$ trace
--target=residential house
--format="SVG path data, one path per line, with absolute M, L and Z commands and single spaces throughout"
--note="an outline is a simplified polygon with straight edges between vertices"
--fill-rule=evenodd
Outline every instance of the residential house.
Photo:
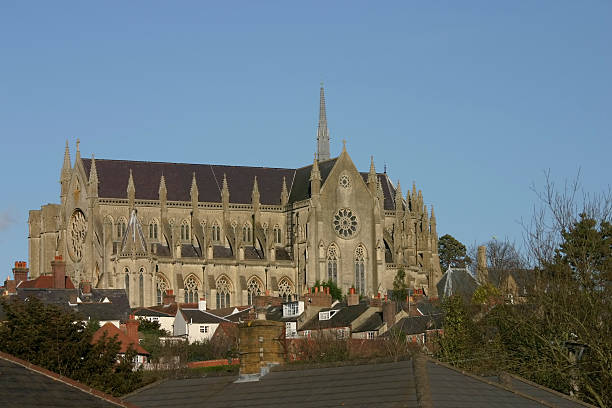
M 220 323 L 225 322 L 229 322 L 229 320 L 219 317 L 211 313 L 206 311 L 206 301 L 201 299 L 196 309 L 187 308 L 183 307 L 179 307 L 175 317 L 173 331 L 173 336 L 183 336 L 187 338 L 189 343 L 211 340 Z
M 147 362 L 150 353 L 142 347 L 139 343 L 138 327 L 139 325 L 138 321 L 134 319 L 134 315 L 129 318 L 121 329 L 111 323 L 107 323 L 100 327 L 94 334 L 91 341 L 92 344 L 99 342 L 103 337 L 110 338 L 116 337 L 120 344 L 120 350 L 118 356 L 124 357 L 130 348 L 131 348 L 137 353 L 134 359 L 134 364 L 135 368 L 140 367 Z

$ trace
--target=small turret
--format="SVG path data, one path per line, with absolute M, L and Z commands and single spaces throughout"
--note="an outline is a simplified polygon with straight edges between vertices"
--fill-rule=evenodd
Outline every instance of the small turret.
M 403 197 L 402 195 L 400 181 L 398 180 L 397 186 L 395 194 L 395 206 L 396 214 L 403 211 Z
M 75 164 L 81 160 L 80 147 L 80 141 L 78 138 L 76 141 L 76 151 Z
M 224 208 L 229 205 L 230 195 L 226 174 L 224 173 L 223 177 L 222 186 L 221 196 L 223 205 L 224 205 Z
M 60 176 L 61 192 L 61 197 L 64 198 L 68 193 L 69 184 L 70 180 L 71 168 L 71 164 L 68 139 L 66 140 L 64 156 L 63 163 Z
M 284 176 L 282 180 L 281 199 L 280 197 L 281 205 L 281 206 L 285 207 L 288 202 L 288 197 L 289 199 L 288 191 L 286 183 L 286 179 Z

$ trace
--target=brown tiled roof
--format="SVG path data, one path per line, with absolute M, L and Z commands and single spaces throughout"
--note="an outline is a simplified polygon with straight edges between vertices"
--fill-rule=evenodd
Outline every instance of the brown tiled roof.
M 230 202 L 238 204 L 250 204 L 254 178 L 257 177 L 261 205 L 280 205 L 283 176 L 286 180 L 290 203 L 307 199 L 310 195 L 310 174 L 312 165 L 296 169 L 198 164 L 96 159 L 96 167 L 99 181 L 98 188 L 99 198 L 127 198 L 127 185 L 131 169 L 134 182 L 136 199 L 155 200 L 159 198 L 159 189 L 160 179 L 163 174 L 166 181 L 167 199 L 171 201 L 190 201 L 190 192 L 193 175 L 195 173 L 200 202 L 221 202 L 222 175 L 226 174 L 230 196 Z M 395 191 L 386 174 L 378 174 L 384 193 L 384 208 L 388 210 L 394 209 L 394 195 Z M 318 162 L 323 184 L 324 184 L 337 159 Z M 82 159 L 86 173 L 89 174 L 92 159 Z M 363 177 L 367 179 L 367 173 L 361 173 Z
M 145 355 L 149 355 L 149 352 L 147 351 L 136 342 L 130 338 L 122 331 L 113 324 L 111 323 L 106 323 L 99 329 L 94 333 L 91 342 L 96 343 L 106 334 L 106 338 L 112 338 L 117 335 L 117 339 L 120 343 L 120 353 L 126 353 L 130 346 L 139 354 Z
M 51 275 L 42 275 L 33 280 L 25 281 L 21 282 L 18 287 L 21 289 L 26 288 L 49 289 L 53 289 L 53 283 L 54 277 Z M 75 289 L 74 285 L 70 278 L 67 275 L 65 278 L 65 289 Z
M 3 391 L 1 399 L 2 406 L 9 407 L 53 406 L 58 407 L 136 407 L 136 406 L 92 388 L 86 385 L 0 351 L 0 387 Z

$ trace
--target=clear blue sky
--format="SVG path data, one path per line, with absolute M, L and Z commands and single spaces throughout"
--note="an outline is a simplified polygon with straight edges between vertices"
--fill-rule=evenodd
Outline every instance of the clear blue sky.
M 359 170 L 367 171 L 371 154 L 380 172 L 386 162 L 392 180 L 400 179 L 405 190 L 415 179 L 428 204 L 435 204 L 439 235 L 449 233 L 467 244 L 505 236 L 520 242 L 522 232 L 516 221 L 529 215 L 535 199 L 528 186 L 542 181 L 542 171 L 549 168 L 557 181 L 574 176 L 581 167 L 586 190 L 598 192 L 610 186 L 612 138 L 612 3 L 608 1 L 530 1 L 272 2 L 136 1 L 82 2 L 1 0 L 0 5 L 0 117 L 2 193 L 0 200 L 0 262 L 7 275 L 14 260 L 27 260 L 27 211 L 59 200 L 59 178 L 65 140 L 69 139 L 73 155 L 76 138 L 80 138 L 82 155 L 102 158 L 293 167 L 309 164 L 314 153 L 320 81 L 325 81 L 333 155 L 338 154 L 343 138 Z

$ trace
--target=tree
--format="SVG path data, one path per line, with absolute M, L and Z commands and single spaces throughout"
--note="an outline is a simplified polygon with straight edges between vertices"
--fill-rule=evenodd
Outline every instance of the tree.
M 400 268 L 397 272 L 393 282 L 393 293 L 392 298 L 397 302 L 405 302 L 408 295 L 408 286 L 406 282 L 406 274 L 404 269 Z
M 24 302 L 1 300 L 6 314 L 6 320 L 0 327 L 0 350 L 62 375 L 84 383 L 105 392 L 115 395 L 121 395 L 134 389 L 141 384 L 141 372 L 133 370 L 132 358 L 136 354 L 132 351 L 118 360 L 120 345 L 116 338 L 103 337 L 98 343 L 90 344 L 95 329 L 95 325 L 85 325 L 77 314 L 61 309 L 56 306 L 42 304 L 37 298 L 31 298 Z
M 451 235 L 447 234 L 439 238 L 438 245 L 438 251 L 442 270 L 444 271 L 450 267 L 457 267 L 462 268 L 470 265 L 472 261 L 466 254 L 466 246 L 460 242 Z

